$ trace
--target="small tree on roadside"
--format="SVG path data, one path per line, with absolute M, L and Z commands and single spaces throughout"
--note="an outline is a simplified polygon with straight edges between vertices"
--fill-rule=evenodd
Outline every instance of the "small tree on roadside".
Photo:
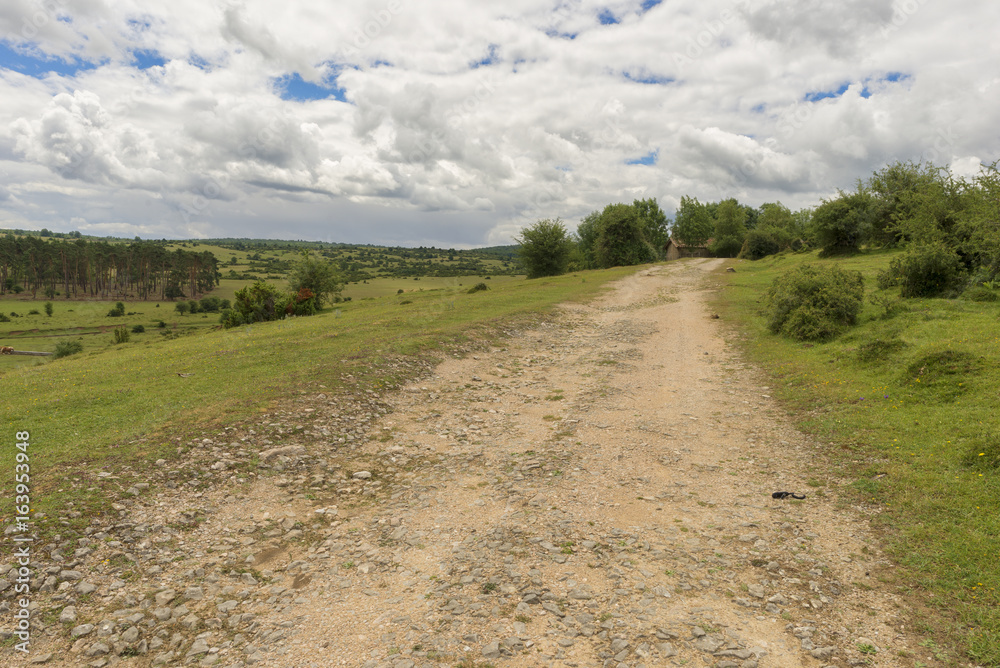
M 595 258 L 599 267 L 604 268 L 619 266 L 630 266 L 654 261 L 657 256 L 657 251 L 646 237 L 635 207 L 623 204 L 607 205 L 601 215 L 599 232 L 595 248 Z
M 333 264 L 326 260 L 315 257 L 303 250 L 298 262 L 294 265 L 289 275 L 289 287 L 296 295 L 301 294 L 301 290 L 305 289 L 312 293 L 315 307 L 319 308 L 324 304 L 331 304 L 338 301 L 344 285 L 343 279 L 340 273 Z
M 530 227 L 523 229 L 519 237 L 515 237 L 515 241 L 520 245 L 518 251 L 521 261 L 527 272 L 528 278 L 534 278 L 559 275 L 565 272 L 568 264 L 572 245 L 562 222 L 558 218 L 554 220 L 540 220 Z

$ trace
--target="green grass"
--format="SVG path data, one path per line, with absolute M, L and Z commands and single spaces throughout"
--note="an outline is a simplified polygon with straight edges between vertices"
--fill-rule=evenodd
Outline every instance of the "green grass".
M 950 644 L 981 664 L 1000 665 L 1000 423 L 1000 304 L 937 299 L 904 300 L 894 314 L 884 318 L 886 308 L 867 302 L 858 325 L 829 343 L 805 344 L 769 334 L 763 314 L 763 297 L 774 278 L 802 263 L 832 263 L 864 273 L 867 293 L 895 299 L 896 291 L 879 292 L 873 279 L 894 257 L 893 252 L 871 252 L 848 258 L 819 260 L 815 254 L 789 254 L 735 265 L 738 272 L 725 274 L 727 283 L 718 305 L 738 329 L 735 335 L 753 359 L 772 374 L 773 392 L 797 419 L 799 427 L 824 444 L 831 475 L 852 481 L 846 490 L 849 499 L 878 511 L 872 516 L 897 567 L 883 574 L 908 598 L 909 610 L 943 643 Z
M 219 313 L 203 313 L 180 315 L 175 309 L 176 302 L 164 301 L 123 301 L 126 312 L 136 314 L 119 317 L 106 316 L 118 301 L 43 299 L 32 300 L 8 297 L 0 300 L 0 311 L 10 316 L 11 311 L 18 313 L 22 317 L 11 317 L 11 322 L 0 322 L 0 343 L 19 349 L 52 353 L 59 342 L 67 340 L 80 340 L 84 347 L 84 354 L 99 352 L 114 347 L 112 330 L 123 325 L 130 330 L 136 325 L 144 325 L 145 333 L 131 335 L 132 344 L 159 340 L 164 337 L 156 326 L 162 319 L 167 325 L 167 329 L 180 335 L 209 330 L 219 324 Z M 15 368 L 39 364 L 39 357 L 5 356 L 0 362 L 0 374 Z M 53 316 L 47 316 L 43 308 L 46 301 L 53 302 Z M 226 289 L 212 291 L 211 296 L 226 297 Z M 38 315 L 27 315 L 30 310 L 40 311 Z
M 186 438 L 244 420 L 301 391 L 323 392 L 380 390 L 391 387 L 414 372 L 391 363 L 406 357 L 439 357 L 456 346 L 497 336 L 499 331 L 533 319 L 561 301 L 586 299 L 598 293 L 605 282 L 632 273 L 633 267 L 528 281 L 497 283 L 492 291 L 473 294 L 441 292 L 412 293 L 409 304 L 401 305 L 396 296 L 346 303 L 319 315 L 225 330 L 207 330 L 170 340 L 151 332 L 133 336 L 132 342 L 29 366 L 11 366 L 12 357 L 1 357 L 0 404 L 6 442 L 0 449 L 0 499 L 14 499 L 14 431 L 31 432 L 32 512 L 62 513 L 70 501 L 86 513 L 106 512 L 115 482 L 90 476 L 96 470 L 117 471 L 128 465 L 139 471 L 158 458 L 175 459 Z M 87 303 L 75 302 L 81 326 L 128 319 L 103 317 L 110 304 L 91 305 L 92 311 L 79 308 Z M 127 305 L 127 309 L 145 310 L 144 323 L 158 310 L 150 304 Z M 3 521 L 9 519 L 10 505 L 5 501 L 0 510 Z M 55 317 L 66 307 L 59 303 Z M 111 332 L 97 337 L 111 340 Z M 175 318 L 198 319 L 200 315 Z
M 428 292 L 434 290 L 442 292 L 464 292 L 477 283 L 484 282 L 493 289 L 509 283 L 524 280 L 524 276 L 492 276 L 489 281 L 484 281 L 481 276 L 471 275 L 456 277 L 421 277 L 417 279 L 400 277 L 390 278 L 371 278 L 367 282 L 351 283 L 346 285 L 342 295 L 356 300 L 373 297 L 379 297 L 398 294 L 398 290 L 403 290 L 408 299 L 413 297 L 408 293 L 415 292 Z

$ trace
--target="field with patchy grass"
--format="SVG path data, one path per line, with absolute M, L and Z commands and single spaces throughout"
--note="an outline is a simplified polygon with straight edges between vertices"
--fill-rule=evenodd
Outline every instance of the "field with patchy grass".
M 816 461 L 814 485 L 819 489 L 843 479 L 853 491 L 853 500 L 871 515 L 873 523 L 883 531 L 887 546 L 898 567 L 882 573 L 906 598 L 930 646 L 964 646 L 970 658 L 983 665 L 1000 665 L 1000 403 L 1000 303 L 937 299 L 898 299 L 898 288 L 880 292 L 874 278 L 896 255 L 891 252 L 873 252 L 846 258 L 819 259 L 815 253 L 778 255 L 755 262 L 739 262 L 717 304 L 751 357 L 774 377 L 774 390 L 803 430 L 829 443 L 829 462 Z M 766 292 L 775 278 L 804 263 L 829 264 L 863 272 L 867 300 L 858 325 L 828 343 L 804 343 L 769 333 L 764 313 Z
M 632 267 L 529 281 L 497 281 L 492 290 L 469 294 L 463 290 L 437 290 L 348 302 L 315 316 L 253 325 L 229 330 L 198 331 L 196 323 L 217 323 L 216 314 L 172 315 L 183 335 L 173 339 L 148 331 L 121 345 L 110 344 L 111 333 L 94 334 L 90 339 L 101 341 L 101 347 L 86 346 L 82 354 L 38 363 L 36 358 L 0 357 L 0 402 L 6 432 L 29 431 L 39 454 L 32 462 L 34 512 L 46 513 L 74 502 L 84 518 L 106 512 L 109 503 L 99 487 L 66 482 L 74 473 L 127 466 L 140 469 L 161 456 L 177 455 L 174 441 L 191 429 L 232 422 L 270 406 L 272 402 L 305 389 L 335 391 L 348 385 L 377 390 L 396 384 L 407 371 L 395 368 L 392 361 L 405 356 L 439 356 L 468 338 L 491 337 L 564 301 L 589 298 L 606 282 L 633 272 Z M 108 302 L 57 302 L 49 327 L 69 326 L 97 329 L 114 319 L 115 323 L 148 322 L 159 311 L 171 312 L 165 303 L 158 309 L 153 302 L 126 306 L 142 311 L 141 315 L 107 318 Z M 13 471 L 14 448 L 0 448 L 0 470 Z M 2 477 L 1 497 L 12 498 L 12 476 Z M 36 337 L 22 342 L 43 349 L 54 348 Z M 35 328 L 41 330 L 47 320 L 41 315 Z

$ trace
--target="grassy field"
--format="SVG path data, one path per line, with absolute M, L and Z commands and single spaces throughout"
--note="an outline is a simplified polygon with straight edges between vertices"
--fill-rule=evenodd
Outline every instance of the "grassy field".
M 482 282 L 494 288 L 514 282 L 524 280 L 524 276 L 496 276 L 487 280 L 480 276 L 462 276 L 458 277 L 423 277 L 412 279 L 402 277 L 392 278 L 371 279 L 365 282 L 348 284 L 342 293 L 344 297 L 349 297 L 353 300 L 391 295 L 395 295 L 402 289 L 404 293 L 433 291 L 458 292 L 467 290 L 474 285 Z
M 778 396 L 797 419 L 800 427 L 828 445 L 828 462 L 816 464 L 816 483 L 826 487 L 835 479 L 847 479 L 849 498 L 869 511 L 898 567 L 884 570 L 880 576 L 895 585 L 908 603 L 934 651 L 952 663 L 964 655 L 983 665 L 1000 665 L 1000 359 L 1000 304 L 938 299 L 895 300 L 899 290 L 878 291 L 874 278 L 895 255 L 878 251 L 849 258 L 821 260 L 814 254 L 789 254 L 734 265 L 718 305 L 736 328 L 735 334 L 752 358 L 771 373 Z M 774 278 L 806 262 L 859 270 L 865 275 L 866 294 L 887 297 L 889 308 L 868 302 L 857 326 L 828 343 L 805 344 L 768 333 L 762 300 Z
M 496 281 L 491 290 L 468 294 L 463 290 L 434 290 L 349 302 L 317 315 L 226 330 L 196 331 L 171 339 L 153 333 L 136 336 L 130 343 L 87 349 L 80 355 L 17 367 L 12 357 L 0 357 L 0 410 L 8 440 L 17 431 L 31 432 L 33 453 L 31 461 L 33 512 L 62 512 L 72 502 L 85 524 L 87 517 L 105 512 L 111 502 L 97 486 L 75 485 L 66 481 L 84 473 L 128 467 L 139 471 L 158 458 L 177 457 L 176 438 L 242 420 L 304 389 L 333 392 L 345 388 L 344 374 L 351 374 L 353 391 L 380 390 L 397 383 L 404 372 L 387 363 L 405 356 L 437 356 L 466 340 L 496 337 L 498 329 L 529 321 L 561 301 L 586 299 L 596 294 L 605 282 L 634 272 L 634 267 L 527 281 Z M 10 439 L 0 452 L 0 498 L 13 499 L 14 448 Z M 95 327 L 105 322 L 108 303 L 97 303 L 86 313 L 76 301 L 77 325 Z M 143 303 L 143 319 L 166 308 Z M 0 513 L 8 521 L 11 508 L 5 500 Z M 73 528 L 56 524 L 55 529 L 66 535 Z M 177 321 L 200 319 L 200 315 L 176 317 Z M 63 317 L 57 309 L 52 325 L 60 325 L 58 319 Z M 110 333 L 92 337 L 110 340 Z

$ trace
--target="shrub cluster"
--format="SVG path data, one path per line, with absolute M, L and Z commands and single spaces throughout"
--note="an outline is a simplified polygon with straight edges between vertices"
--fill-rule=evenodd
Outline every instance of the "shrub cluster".
M 294 294 L 285 293 L 272 285 L 261 281 L 252 284 L 236 292 L 234 307 L 222 311 L 220 322 L 226 329 L 246 324 L 277 320 L 290 316 L 302 316 L 315 314 L 319 307 L 317 296 L 308 288 L 302 287 Z
M 108 312 L 107 317 L 123 317 L 125 314 L 125 305 L 121 302 L 117 302 L 115 307 Z
M 888 269 L 880 272 L 877 278 L 877 285 L 883 289 L 895 286 L 901 286 L 901 296 L 905 298 L 920 297 L 953 297 L 958 293 L 964 280 L 964 270 L 961 259 L 955 251 L 941 242 L 912 244 L 901 258 L 895 258 Z
M 121 344 L 129 342 L 130 338 L 129 330 L 125 327 L 119 327 L 114 330 L 114 344 Z
M 775 237 L 766 231 L 754 229 L 748 233 L 741 250 L 739 256 L 750 260 L 757 260 L 770 255 L 776 254 L 781 251 L 781 246 Z
M 468 294 L 472 294 L 479 291 L 485 291 L 490 289 L 485 282 L 480 282 L 470 288 L 467 292 Z
M 767 298 L 769 325 L 770 331 L 801 340 L 825 340 L 834 336 L 847 327 L 855 324 L 862 307 L 864 294 L 863 278 L 860 272 L 842 270 L 836 267 L 827 268 L 809 265 L 802 265 L 796 269 L 776 279 L 769 290 Z
M 978 302 L 995 302 L 1000 300 L 996 292 L 982 285 L 978 285 L 967 289 L 962 294 L 962 298 L 969 301 Z
M 83 348 L 81 341 L 64 341 L 57 344 L 55 349 L 54 358 L 57 359 L 81 352 L 82 352 Z

